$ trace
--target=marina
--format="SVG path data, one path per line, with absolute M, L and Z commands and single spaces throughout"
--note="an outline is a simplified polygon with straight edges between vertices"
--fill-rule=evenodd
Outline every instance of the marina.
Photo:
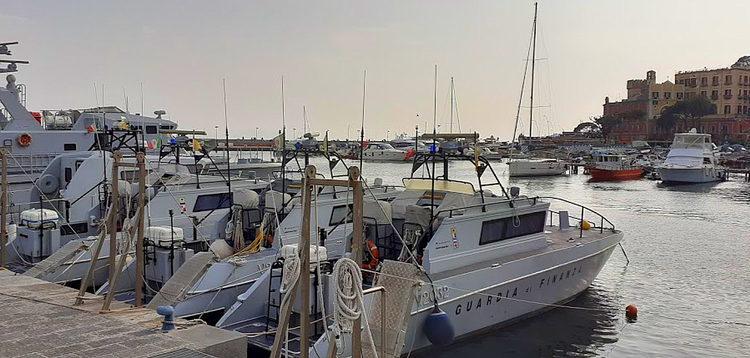
M 743 55 L 726 67 L 680 70 L 665 76 L 628 57 L 636 55 L 609 7 L 515 2 L 504 4 L 451 4 L 419 9 L 403 3 L 396 13 L 384 14 L 381 3 L 334 9 L 316 4 L 224 4 L 208 10 L 182 3 L 179 16 L 169 4 L 95 4 L 90 11 L 121 14 L 131 22 L 127 32 L 118 19 L 97 25 L 97 39 L 73 26 L 49 30 L 56 4 L 35 12 L 26 3 L 0 5 L 0 33 L 24 40 L 0 42 L 0 71 L 6 84 L 0 88 L 0 358 L 177 357 L 359 358 L 436 357 L 741 357 L 750 352 L 750 285 L 745 284 L 750 233 L 746 220 L 750 198 L 750 56 Z M 592 62 L 588 55 L 594 46 L 592 19 L 610 21 L 603 31 L 629 54 Z M 676 66 L 736 57 L 734 52 L 686 57 L 659 49 L 654 54 Z M 630 2 L 617 13 L 643 30 L 659 28 L 643 22 L 644 5 Z M 80 59 L 56 56 L 65 37 Z M 622 80 L 626 94 L 601 95 Z M 19 20 L 34 20 L 27 32 L 18 32 Z M 524 56 L 512 66 L 505 56 Z M 67 8 L 66 19 L 83 20 Z M 93 81 L 93 94 L 81 90 Z M 451 15 L 450 35 L 443 23 Z M 595 51 L 614 56 L 617 49 Z

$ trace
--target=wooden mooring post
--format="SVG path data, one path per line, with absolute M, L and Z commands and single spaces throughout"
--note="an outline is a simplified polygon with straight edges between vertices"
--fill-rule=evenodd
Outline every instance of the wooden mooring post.
M 279 324 L 276 330 L 275 337 L 271 352 L 270 358 L 279 358 L 291 317 L 291 310 L 295 300 L 297 286 L 301 285 L 300 347 L 299 358 L 309 358 L 310 343 L 309 339 L 310 319 L 310 224 L 312 194 L 316 186 L 330 186 L 351 188 L 353 192 L 353 236 L 351 250 L 352 261 L 361 262 L 363 241 L 363 209 L 364 195 L 359 168 L 355 166 L 349 168 L 349 175 L 348 180 L 341 180 L 316 178 L 316 168 L 312 166 L 306 166 L 303 181 L 303 198 L 302 202 L 303 218 L 300 241 L 297 250 L 300 257 L 300 276 L 295 285 L 286 294 L 291 295 L 289 300 L 285 300 L 280 310 Z M 361 319 L 357 319 L 354 323 L 352 338 L 352 358 L 361 358 Z M 328 356 L 335 352 L 335 342 L 329 342 Z
M 109 236 L 110 247 L 109 252 L 109 287 L 102 308 L 102 312 L 108 312 L 115 293 L 117 280 L 126 262 L 126 257 L 130 247 L 128 245 L 118 261 L 117 256 L 117 237 L 119 218 L 119 172 L 121 167 L 137 168 L 139 181 L 138 203 L 133 222 L 128 232 L 130 236 L 136 234 L 136 268 L 135 289 L 136 299 L 135 306 L 141 306 L 142 302 L 143 270 L 143 254 L 145 197 L 146 193 L 145 182 L 145 153 L 138 153 L 136 157 L 136 163 L 122 163 L 122 153 L 118 151 L 113 154 L 113 162 L 111 176 L 111 184 L 110 203 L 106 218 L 101 221 L 107 223 L 106 230 L 100 230 L 96 244 L 96 248 L 92 254 L 88 270 L 82 281 L 78 296 L 75 304 L 78 305 L 82 303 L 89 285 L 93 281 L 98 259 L 107 236 Z

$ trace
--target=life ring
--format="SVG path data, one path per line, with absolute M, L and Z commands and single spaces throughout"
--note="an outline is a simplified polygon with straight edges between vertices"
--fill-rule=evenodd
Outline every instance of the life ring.
M 18 135 L 16 139 L 17 144 L 21 147 L 25 147 L 29 146 L 32 142 L 32 138 L 30 134 L 26 133 L 21 133 L 23 134 Z
M 362 268 L 365 269 L 374 270 L 377 266 L 378 261 L 379 257 L 379 251 L 376 245 L 370 240 L 366 240 L 364 244 L 369 252 L 370 256 L 369 262 L 362 262 Z

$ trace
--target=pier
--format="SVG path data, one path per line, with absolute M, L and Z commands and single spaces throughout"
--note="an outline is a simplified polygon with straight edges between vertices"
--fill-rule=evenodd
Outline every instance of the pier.
M 113 302 L 109 313 L 100 313 L 103 296 L 92 296 L 81 305 L 74 306 L 78 290 L 0 269 L 0 356 L 5 358 L 20 357 L 38 358 L 55 357 L 75 358 L 86 357 L 102 357 L 106 358 L 131 357 L 246 357 L 246 338 L 241 334 L 216 328 L 195 322 L 176 321 L 177 328 L 166 333 L 161 332 L 162 318 L 155 311 L 143 308 L 132 308 L 126 303 Z

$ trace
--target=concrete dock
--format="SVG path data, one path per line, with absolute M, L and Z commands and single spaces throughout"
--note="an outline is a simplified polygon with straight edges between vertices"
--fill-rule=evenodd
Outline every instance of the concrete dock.
M 113 301 L 110 313 L 100 313 L 103 298 L 91 295 L 82 305 L 74 306 L 78 290 L 17 274 L 0 268 L 0 357 L 7 358 L 15 357 L 34 358 L 61 357 L 67 358 L 94 357 L 114 358 L 119 357 L 247 357 L 247 341 L 244 335 L 197 323 L 178 320 L 176 329 L 167 333 L 161 333 L 161 317 L 152 310 L 141 308 L 132 308 L 126 304 Z

